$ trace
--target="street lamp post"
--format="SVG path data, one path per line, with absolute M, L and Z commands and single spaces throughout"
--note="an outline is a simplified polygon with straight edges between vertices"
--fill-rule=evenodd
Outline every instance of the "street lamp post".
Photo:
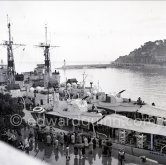
M 90 82 L 91 87 L 92 89 L 92 86 L 93 82 Z
M 85 81 L 87 77 L 87 76 L 84 71 L 83 76 L 83 97 L 84 95 L 85 90 L 84 92 L 85 89 Z

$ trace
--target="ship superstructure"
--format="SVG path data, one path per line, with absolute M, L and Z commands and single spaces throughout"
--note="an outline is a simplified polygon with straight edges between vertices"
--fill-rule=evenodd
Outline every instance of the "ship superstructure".
M 45 43 L 41 43 L 38 45 L 34 45 L 41 48 L 43 48 L 44 52 L 44 58 L 45 56 L 44 63 L 45 64 L 38 64 L 34 71 L 32 72 L 28 72 L 24 73 L 25 81 L 27 85 L 27 96 L 33 99 L 34 99 L 34 101 L 35 105 L 40 106 L 44 106 L 44 108 L 48 109 L 52 109 L 53 105 L 54 107 L 55 89 L 59 87 L 60 81 L 60 73 L 55 70 L 52 74 L 51 69 L 50 50 L 50 48 L 54 48 L 59 46 L 51 46 L 47 39 L 47 26 L 45 26 Z

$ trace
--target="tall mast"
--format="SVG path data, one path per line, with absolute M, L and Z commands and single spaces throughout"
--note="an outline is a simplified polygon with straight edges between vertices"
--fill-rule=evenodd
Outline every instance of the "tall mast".
M 54 48 L 52 47 L 59 47 L 57 46 L 50 46 L 50 44 L 48 44 L 47 37 L 47 24 L 45 27 L 45 43 L 41 43 L 41 44 L 36 46 L 43 48 L 44 48 L 45 65 L 45 69 L 44 82 L 44 87 L 47 88 L 48 88 L 48 84 L 50 80 L 51 68 L 50 55 L 50 51 L 49 53 L 50 47 Z
M 43 48 L 45 48 L 44 52 L 45 60 L 45 69 L 44 84 L 45 88 L 48 88 L 48 84 L 50 80 L 51 69 L 50 56 L 49 47 L 50 49 L 50 44 L 47 44 L 47 24 L 45 27 L 45 47 Z
M 4 42 L 5 43 L 1 44 L 0 45 L 3 45 L 7 47 L 7 75 L 8 77 L 7 84 L 14 84 L 15 82 L 15 72 L 16 74 L 15 70 L 15 66 L 13 53 L 13 49 L 12 47 L 13 45 L 18 46 L 26 46 L 22 44 L 13 44 L 13 42 L 11 38 L 11 25 L 9 21 L 8 20 L 8 15 L 7 17 L 7 24 L 8 30 L 9 40 Z
M 45 43 L 47 46 L 47 23 L 45 26 Z
M 9 39 L 8 44 L 6 41 L 7 51 L 8 66 L 8 83 L 10 84 L 14 84 L 15 82 L 15 67 L 14 60 L 13 51 L 12 47 L 13 41 L 11 41 L 11 28 L 10 30 L 11 25 L 9 21 L 7 27 L 8 25 L 8 29 Z

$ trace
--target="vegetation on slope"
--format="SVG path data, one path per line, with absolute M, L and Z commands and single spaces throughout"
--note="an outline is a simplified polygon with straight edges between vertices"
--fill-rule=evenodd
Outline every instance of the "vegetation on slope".
M 166 65 L 166 40 L 158 40 L 153 42 L 151 41 L 147 42 L 142 46 L 140 48 L 136 49 L 133 51 L 128 54 L 130 55 L 121 56 L 116 60 L 115 61 L 115 62 L 120 63 L 134 63 L 151 64 L 155 64 Z

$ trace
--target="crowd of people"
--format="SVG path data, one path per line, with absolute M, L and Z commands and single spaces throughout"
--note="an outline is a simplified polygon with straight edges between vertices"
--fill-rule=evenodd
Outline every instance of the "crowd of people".
M 103 140 L 100 138 L 94 137 L 91 135 L 87 133 L 67 132 L 69 133 L 59 132 L 54 133 L 50 132 L 44 133 L 45 132 L 41 132 L 37 131 L 39 132 L 35 132 L 35 138 L 40 141 L 46 143 L 47 145 L 48 146 L 53 145 L 57 150 L 59 147 L 63 147 L 66 152 L 66 158 L 69 159 L 69 150 L 71 146 L 74 148 L 74 155 L 76 156 L 83 157 L 87 154 L 92 154 L 94 149 L 95 150 L 98 146 L 98 148 L 102 148 L 102 151 L 103 155 L 107 156 L 111 156 L 112 148 L 112 144 L 111 139 L 107 138 L 108 139 Z
M 6 129 L 2 130 L 1 129 L 0 140 L 1 140 L 18 149 L 27 152 L 25 153 L 29 153 L 29 151 L 33 149 L 33 144 L 34 140 L 33 139 L 34 137 L 32 132 L 31 130 L 25 138 L 24 138 L 21 132 L 21 130 L 13 129 L 4 130 Z
M 111 157 L 112 151 L 112 142 L 110 138 L 102 139 L 99 137 L 95 137 L 92 135 L 87 133 L 71 132 L 66 133 L 62 132 L 55 132 L 53 133 L 50 131 L 45 132 L 36 128 L 32 130 L 34 131 L 29 131 L 29 133 L 25 136 L 22 135 L 21 132 L 14 130 L 2 131 L 1 134 L 1 139 L 14 147 L 28 154 L 29 154 L 30 151 L 35 150 L 37 151 L 37 148 L 34 146 L 35 142 L 39 142 L 44 144 L 49 147 L 51 146 L 55 149 L 58 150 L 63 148 L 66 157 L 66 161 L 70 161 L 70 153 L 71 147 L 74 151 L 74 154 L 76 158 L 83 158 L 93 154 L 94 150 L 97 148 L 101 149 L 102 151 L 103 156 L 106 156 Z

